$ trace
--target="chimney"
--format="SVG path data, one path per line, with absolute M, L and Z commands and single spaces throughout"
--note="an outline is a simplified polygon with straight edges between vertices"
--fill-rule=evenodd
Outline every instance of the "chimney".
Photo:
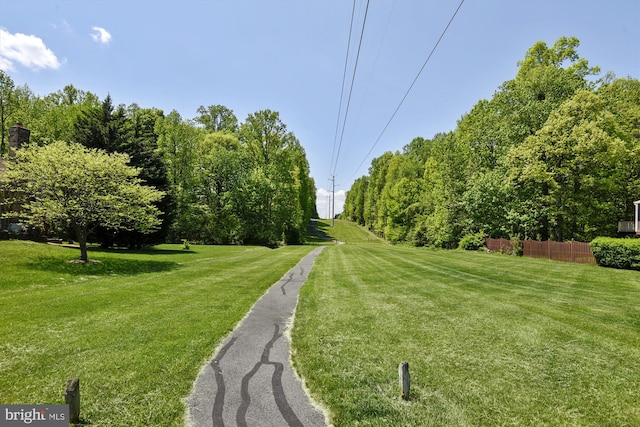
M 29 143 L 30 135 L 30 130 L 23 127 L 22 123 L 17 123 L 16 125 L 9 128 L 9 156 L 15 156 L 15 150 L 19 149 L 23 144 Z

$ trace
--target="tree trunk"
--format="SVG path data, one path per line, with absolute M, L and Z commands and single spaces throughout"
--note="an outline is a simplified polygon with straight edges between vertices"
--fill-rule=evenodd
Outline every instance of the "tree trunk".
M 82 239 L 79 239 L 80 253 L 80 259 L 84 262 L 88 262 L 87 243 L 86 238 Z
M 78 241 L 80 249 L 80 260 L 84 262 L 88 262 L 87 244 L 88 232 L 88 227 L 85 225 L 76 225 L 76 237 Z

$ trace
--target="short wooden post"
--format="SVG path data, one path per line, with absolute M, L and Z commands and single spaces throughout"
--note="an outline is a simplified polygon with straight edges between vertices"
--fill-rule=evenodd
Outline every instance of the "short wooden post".
M 410 381 L 409 366 L 408 362 L 401 362 L 398 368 L 399 378 L 401 393 L 401 398 L 404 400 L 409 400 L 410 390 Z
M 80 391 L 79 378 L 73 378 L 67 380 L 65 392 L 65 403 L 69 405 L 69 423 L 80 423 Z

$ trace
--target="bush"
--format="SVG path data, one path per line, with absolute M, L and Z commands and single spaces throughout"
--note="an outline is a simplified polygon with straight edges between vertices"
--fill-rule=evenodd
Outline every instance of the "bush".
M 511 246 L 511 250 L 508 254 L 518 256 L 523 256 L 524 249 L 523 246 L 522 240 L 519 235 L 515 235 L 517 236 L 512 236 L 510 239 Z
M 599 237 L 590 242 L 590 247 L 595 258 L 599 266 L 626 269 L 640 270 L 640 239 L 622 239 L 603 237 Z
M 460 241 L 458 247 L 459 249 L 470 250 L 478 250 L 485 245 L 485 238 L 486 236 L 482 233 L 478 233 L 474 234 L 470 234 L 463 237 Z

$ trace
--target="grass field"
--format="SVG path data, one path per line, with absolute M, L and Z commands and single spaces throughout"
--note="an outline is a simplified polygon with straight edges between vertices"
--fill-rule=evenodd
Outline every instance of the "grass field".
M 90 257 L 102 262 L 90 265 L 70 264 L 66 261 L 78 257 L 78 250 L 26 242 L 0 242 L 0 403 L 49 404 L 64 403 L 64 387 L 68 378 L 80 377 L 82 403 L 81 416 L 87 424 L 95 426 L 183 426 L 184 408 L 183 399 L 188 396 L 199 369 L 221 340 L 247 312 L 259 297 L 313 248 L 309 246 L 286 247 L 274 250 L 260 247 L 222 247 L 192 246 L 189 252 L 182 251 L 180 245 L 162 245 L 155 249 L 141 252 L 90 252 Z
M 347 245 L 331 245 L 318 258 L 307 283 L 302 289 L 293 330 L 294 364 L 317 400 L 327 407 L 336 426 L 485 426 L 640 425 L 640 273 L 475 252 L 429 250 L 388 245 L 360 227 L 338 220 L 333 228 L 326 220 L 317 228 Z M 0 403 L 62 403 L 65 380 L 77 376 L 81 378 L 82 416 L 89 426 L 182 426 L 185 399 L 202 364 L 262 293 L 313 247 L 309 245 L 279 248 L 192 246 L 190 252 L 169 244 L 143 252 L 89 252 L 100 264 L 82 265 L 65 262 L 78 257 L 77 250 L 25 242 L 0 242 Z M 412 377 L 411 400 L 399 400 L 397 365 L 408 360 Z
M 350 222 L 342 220 L 335 220 L 333 226 L 331 226 L 331 220 L 322 220 L 318 222 L 318 229 L 334 239 L 344 243 L 356 244 L 371 243 L 385 243 L 385 241 L 362 227 Z
M 511 425 L 533 426 L 640 425 L 640 273 L 477 252 L 445 251 L 367 244 L 349 244 L 327 248 L 318 258 L 306 285 L 302 288 L 293 332 L 294 364 L 316 399 L 329 409 L 335 426 L 488 426 Z M 399 400 L 398 363 L 409 361 L 412 381 L 410 401 Z

